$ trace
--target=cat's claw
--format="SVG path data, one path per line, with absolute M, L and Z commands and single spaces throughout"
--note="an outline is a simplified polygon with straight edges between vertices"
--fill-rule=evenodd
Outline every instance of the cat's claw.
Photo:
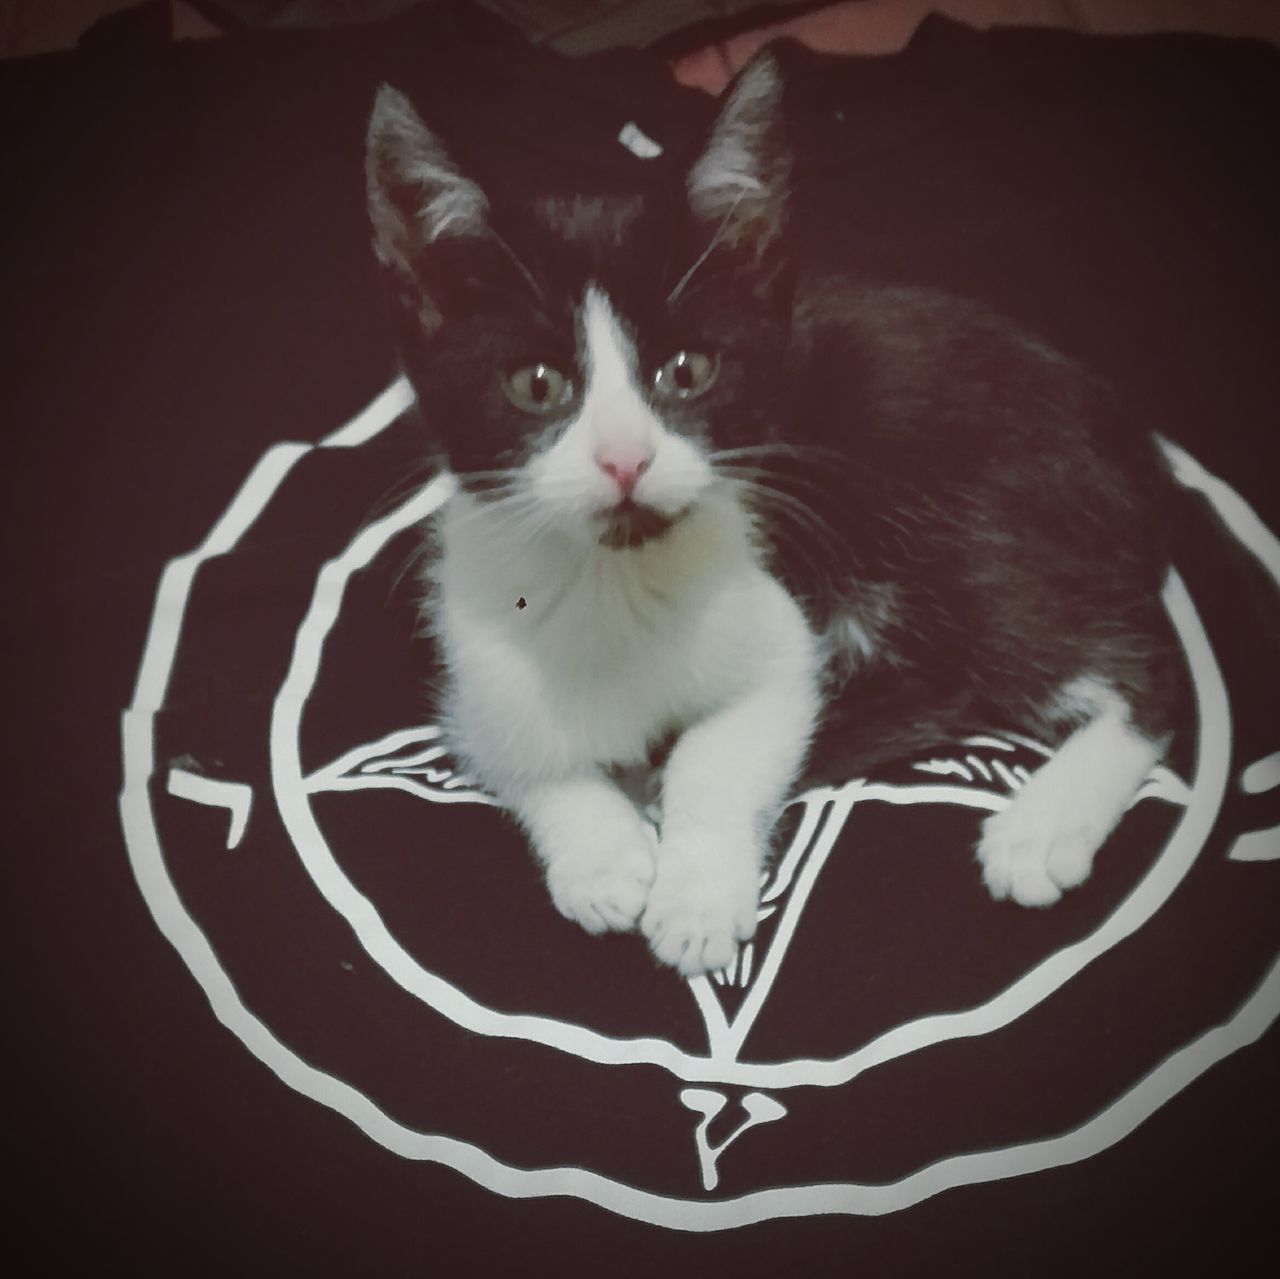
M 754 936 L 757 919 L 759 876 L 752 863 L 714 870 L 696 856 L 677 858 L 660 854 L 659 871 L 639 925 L 656 959 L 689 977 L 728 967 L 734 961 L 739 945 Z
M 602 844 L 594 848 L 559 855 L 547 865 L 546 876 L 552 901 L 560 913 L 592 934 L 633 930 L 644 909 L 655 874 L 654 841 L 637 838 L 621 844 Z
M 1017 803 L 985 820 L 978 851 L 984 882 L 995 900 L 1009 899 L 1028 907 L 1045 907 L 1057 901 L 1064 891 L 1082 884 L 1090 874 L 1095 854 L 1106 833 L 1083 821 L 1047 820 L 1044 813 L 1020 810 Z

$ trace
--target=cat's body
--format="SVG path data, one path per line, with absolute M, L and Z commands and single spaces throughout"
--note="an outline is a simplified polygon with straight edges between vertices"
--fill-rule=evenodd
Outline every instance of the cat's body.
M 370 133 L 370 189 L 377 248 L 395 293 L 402 351 L 441 458 L 462 485 L 437 522 L 427 607 L 449 671 L 443 716 L 467 771 L 501 797 L 530 833 L 558 909 L 592 931 L 641 927 L 658 958 L 691 973 L 722 966 L 754 928 L 760 878 L 773 822 L 809 755 L 835 778 L 968 728 L 1004 726 L 1069 737 L 1062 750 L 985 829 L 979 853 L 992 894 L 1043 905 L 1079 881 L 1160 751 L 1168 726 L 1168 668 L 1159 619 L 1161 474 L 1150 442 L 1118 420 L 1107 393 L 1071 364 L 979 307 L 919 290 L 876 287 L 810 270 L 797 273 L 782 250 L 788 161 L 778 136 L 776 72 L 764 59 L 745 73 L 680 185 L 655 200 L 577 198 L 506 210 L 459 172 L 399 95 L 383 90 Z M 661 819 L 656 834 L 611 775 L 661 751 Z

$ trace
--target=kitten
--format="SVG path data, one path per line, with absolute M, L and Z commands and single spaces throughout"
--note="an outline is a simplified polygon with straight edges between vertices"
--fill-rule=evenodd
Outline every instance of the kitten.
M 368 184 L 375 248 L 389 286 L 401 354 L 440 462 L 460 485 L 435 522 L 427 611 L 448 671 L 443 721 L 467 772 L 501 799 L 528 831 L 557 910 L 592 932 L 640 928 L 657 958 L 689 975 L 725 966 L 753 929 L 772 825 L 805 766 L 843 780 L 872 765 L 976 727 L 1021 728 L 1066 741 L 1007 808 L 986 821 L 977 854 L 991 895 L 1042 906 L 1081 881 L 1168 738 L 1172 662 L 1160 615 L 1162 475 L 1151 440 L 1126 427 L 1104 386 L 982 307 L 919 289 L 871 286 L 796 263 L 785 231 L 789 178 L 776 65 L 766 53 L 741 73 L 698 152 L 640 197 L 545 197 L 521 206 L 464 174 L 398 91 L 380 90 L 368 135 Z M 617 782 L 620 770 L 660 761 L 660 821 L 657 833 Z

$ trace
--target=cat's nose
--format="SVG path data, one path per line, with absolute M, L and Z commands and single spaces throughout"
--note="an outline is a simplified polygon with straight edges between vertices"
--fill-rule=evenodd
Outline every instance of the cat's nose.
M 652 461 L 652 453 L 612 451 L 597 454 L 595 460 L 597 465 L 616 485 L 622 498 L 627 498 L 631 496 L 640 478 Z

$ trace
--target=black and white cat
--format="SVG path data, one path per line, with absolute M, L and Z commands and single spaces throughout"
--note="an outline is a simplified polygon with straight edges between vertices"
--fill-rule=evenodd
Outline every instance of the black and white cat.
M 779 71 L 766 53 L 741 73 L 707 136 L 665 189 L 634 197 L 548 197 L 515 206 L 464 174 L 398 91 L 380 90 L 368 135 L 368 185 L 376 251 L 389 283 L 400 346 L 436 455 L 460 485 L 435 522 L 426 607 L 448 670 L 443 720 L 467 771 L 502 799 L 529 832 L 556 908 L 591 932 L 640 928 L 658 959 L 690 975 L 726 965 L 757 924 L 757 900 L 773 824 L 807 762 L 838 778 L 971 728 L 1021 728 L 1064 741 L 1057 753 L 984 828 L 977 853 L 992 896 L 1043 906 L 1088 876 L 1093 857 L 1165 746 L 1173 668 L 1159 610 L 1163 476 L 1151 440 L 1122 421 L 1107 391 L 1071 363 L 979 306 L 918 289 L 872 286 L 821 272 L 787 249 L 789 162 L 781 130 Z M 656 832 L 616 780 L 620 769 L 660 760 L 660 823 Z

